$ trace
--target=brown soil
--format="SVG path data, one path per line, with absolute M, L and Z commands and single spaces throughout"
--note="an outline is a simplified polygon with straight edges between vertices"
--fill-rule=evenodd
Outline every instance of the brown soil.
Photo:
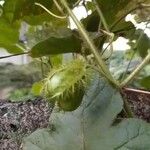
M 124 88 L 123 90 L 123 94 L 129 103 L 133 112 L 135 115 L 135 117 L 142 119 L 148 122 L 150 122 L 150 92 L 148 91 L 141 90 L 129 88 Z
M 21 150 L 20 145 L 21 147 L 22 138 L 27 135 L 33 132 L 37 129 L 40 128 L 44 128 L 48 127 L 49 123 L 49 119 L 53 106 L 46 101 L 41 98 L 38 98 L 33 101 L 34 100 L 30 100 L 26 102 L 19 102 L 13 103 L 9 101 L 4 100 L 0 100 L 0 150 Z
M 34 101 L 30 100 L 26 102 L 14 103 L 8 101 L 0 100 L 0 150 L 21 150 L 21 137 L 22 136 L 27 135 L 33 132 L 38 128 L 44 128 L 48 126 L 49 124 L 49 119 L 53 106 L 44 100 L 40 98 L 38 98 Z M 125 88 L 121 91 L 123 92 L 123 96 L 127 99 L 136 117 L 140 118 L 147 121 L 148 122 L 150 122 L 150 92 L 146 91 L 133 89 L 129 88 Z M 16 136 L 14 135 L 19 135 L 17 134 L 22 135 L 18 137 Z

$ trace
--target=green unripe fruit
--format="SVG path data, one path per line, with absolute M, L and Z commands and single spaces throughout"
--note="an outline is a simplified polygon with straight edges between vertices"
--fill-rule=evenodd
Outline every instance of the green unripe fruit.
M 48 99 L 55 101 L 57 101 L 59 108 L 65 111 L 72 111 L 76 109 L 81 104 L 83 97 L 85 93 L 85 89 L 87 82 L 87 68 L 86 63 L 82 60 L 75 60 L 70 63 L 56 70 L 51 71 L 47 78 L 46 77 L 44 87 L 43 89 L 44 93 Z
M 80 85 L 75 86 L 74 92 L 73 90 L 71 93 L 67 93 L 68 95 L 64 97 L 60 100 L 58 100 L 58 105 L 62 110 L 67 111 L 72 111 L 79 107 L 82 101 L 83 97 L 85 93 L 85 89 L 84 85 Z

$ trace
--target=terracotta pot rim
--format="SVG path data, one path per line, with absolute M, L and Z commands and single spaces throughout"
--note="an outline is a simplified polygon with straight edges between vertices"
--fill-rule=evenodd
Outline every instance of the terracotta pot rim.
M 150 91 L 145 90 L 141 89 L 130 88 L 126 87 L 127 88 L 123 88 L 123 91 L 131 92 L 135 93 L 139 93 L 143 94 L 150 95 Z

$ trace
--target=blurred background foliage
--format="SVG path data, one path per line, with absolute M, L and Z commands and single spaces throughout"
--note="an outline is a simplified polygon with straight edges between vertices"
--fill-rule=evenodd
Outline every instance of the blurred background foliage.
M 90 54 L 90 50 L 89 50 L 79 34 L 77 29 L 70 29 L 70 20 L 65 16 L 66 12 L 62 5 L 58 1 L 59 7 L 56 5 L 55 1 L 39 0 L 1 0 L 0 11 L 0 47 L 6 49 L 8 53 L 14 54 L 28 52 L 30 56 L 35 58 L 35 60 L 27 65 L 17 66 L 10 64 L 0 64 L 0 88 L 3 89 L 6 87 L 12 87 L 17 90 L 13 92 L 9 98 L 15 99 L 15 97 L 22 95 L 30 94 L 29 90 L 34 82 L 39 80 L 45 76 L 49 70 L 49 68 L 56 67 L 64 63 L 67 58 L 71 59 L 73 57 L 81 54 L 89 58 Z M 110 0 L 101 0 L 97 2 L 103 13 L 109 28 L 110 32 L 114 33 L 114 41 L 121 37 L 128 39 L 129 48 L 125 51 L 115 50 L 112 55 L 109 48 L 105 51 L 104 45 L 110 41 L 110 38 L 107 34 L 103 33 L 104 27 L 102 24 L 93 1 L 89 1 L 67 0 L 72 9 L 83 6 L 87 12 L 87 17 L 80 19 L 82 23 L 102 55 L 108 53 L 109 57 L 106 61 L 109 63 L 110 69 L 115 78 L 121 81 L 131 73 L 143 59 L 147 54 L 148 50 L 150 47 L 150 43 L 148 35 L 143 32 L 147 29 L 150 29 L 150 22 L 149 24 L 150 16 L 150 0 L 114 0 L 113 2 Z M 136 88 L 148 90 L 150 89 L 149 85 L 150 71 L 149 65 L 147 65 L 129 86 Z M 129 14 L 134 15 L 136 23 L 145 23 L 145 29 L 137 29 L 134 23 L 129 21 L 125 21 L 125 17 Z M 35 2 L 39 3 L 57 16 L 63 17 L 61 19 L 53 16 L 39 6 L 35 5 Z M 60 43 L 61 41 L 64 43 L 62 48 Z M 36 60 L 37 67 L 34 66 Z M 63 54 L 67 52 L 67 56 Z M 56 56 L 53 54 L 59 54 Z
M 75 67 L 73 71 L 69 72 L 72 68 L 67 67 L 69 74 L 65 73 L 65 68 L 62 72 L 56 68 L 75 58 L 85 58 L 88 64 L 94 67 L 97 65 L 87 43 L 81 35 L 76 27 L 72 27 L 71 20 L 61 2 L 56 0 L 0 0 L 0 48 L 5 49 L 8 53 L 13 55 L 24 54 L 29 58 L 28 64 L 16 65 L 9 63 L 0 64 L 0 97 L 4 99 L 9 99 L 12 101 L 19 101 L 34 100 L 35 96 L 32 91 L 39 93 L 41 87 L 38 82 L 47 77 L 47 85 L 48 89 L 46 98 L 51 99 L 60 94 L 59 88 L 66 89 L 69 87 L 73 97 L 67 95 L 67 101 L 64 97 L 58 102 L 59 109 L 71 111 L 78 108 L 78 110 L 71 113 L 53 112 L 51 118 L 53 120 L 52 131 L 53 134 L 49 134 L 49 130 L 43 130 L 35 132 L 25 139 L 25 150 L 38 149 L 80 149 L 84 148 L 93 149 L 122 149 L 133 149 L 136 147 L 143 150 L 149 148 L 149 124 L 136 119 L 127 119 L 116 126 L 111 127 L 114 122 L 117 123 L 116 118 L 120 121 L 124 118 L 117 117 L 122 110 L 126 113 L 125 118 L 133 115 L 128 113 L 123 105 L 123 100 L 119 90 L 110 85 L 103 77 L 97 75 L 97 71 L 93 71 L 95 74 L 87 93 L 85 93 L 84 88 L 80 89 L 76 89 L 76 82 L 72 85 L 72 81 L 78 79 L 79 72 L 74 73 L 79 65 Z M 150 0 L 71 0 L 67 0 L 69 6 L 73 11 L 81 7 L 86 11 L 86 15 L 80 20 L 85 28 L 86 32 L 93 41 L 96 47 L 113 75 L 117 80 L 122 81 L 139 65 L 146 56 L 150 48 L 150 43 L 149 34 L 145 31 L 150 31 L 149 15 L 150 13 Z M 150 90 L 150 65 L 148 64 L 134 79 L 128 86 L 132 88 Z M 54 88 L 51 90 L 52 78 L 49 79 L 47 74 L 52 70 L 53 68 L 61 77 L 52 79 L 61 79 L 55 81 Z M 127 40 L 128 48 L 124 48 L 121 42 L 119 48 L 112 49 L 110 45 L 115 43 L 121 37 Z M 84 97 L 73 109 L 65 109 L 60 105 L 74 106 L 76 99 L 79 100 L 75 90 L 77 90 Z M 98 7 L 102 12 L 106 25 L 101 19 Z M 137 24 L 143 24 L 143 29 L 138 28 Z M 86 77 L 80 72 L 82 76 L 79 79 L 83 80 Z M 51 91 L 54 91 L 54 94 L 49 96 L 49 90 L 53 94 Z M 132 19 L 127 20 L 128 15 L 132 16 Z M 58 83 L 65 83 L 61 88 Z M 49 77 L 57 77 L 57 73 Z M 70 73 L 72 78 L 67 79 Z M 79 107 L 82 100 L 84 104 Z M 65 84 L 67 80 L 71 84 Z M 142 132 L 138 129 L 142 126 Z M 126 51 L 121 51 L 122 47 Z M 128 131 L 130 131 L 130 135 L 128 137 Z M 81 15 L 79 11 L 78 16 Z

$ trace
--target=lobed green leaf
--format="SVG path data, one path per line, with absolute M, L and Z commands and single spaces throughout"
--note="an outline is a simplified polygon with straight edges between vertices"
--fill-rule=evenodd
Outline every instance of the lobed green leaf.
M 24 150 L 36 149 L 43 150 L 100 150 L 101 145 L 94 143 L 101 140 L 100 138 L 109 128 L 116 117 L 116 116 L 122 109 L 123 102 L 119 93 L 103 79 L 99 79 L 99 77 L 97 77 L 91 81 L 93 81 L 88 91 L 85 95 L 83 102 L 80 107 L 76 110 L 70 113 L 66 112 L 54 112 L 51 117 L 52 129 L 51 131 L 45 130 L 46 129 L 36 131 L 28 137 L 24 139 Z

